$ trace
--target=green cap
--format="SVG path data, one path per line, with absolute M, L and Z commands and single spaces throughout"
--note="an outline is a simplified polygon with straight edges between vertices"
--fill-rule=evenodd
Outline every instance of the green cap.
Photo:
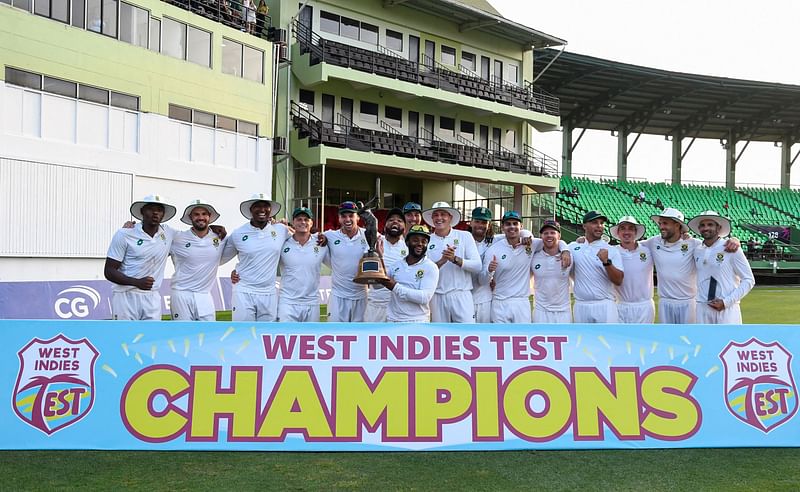
M 502 221 L 503 223 L 507 221 L 508 220 L 514 220 L 521 221 L 521 217 L 519 213 L 516 211 L 511 210 L 513 211 L 508 211 L 504 213 L 502 217 Z
M 493 219 L 491 210 L 485 207 L 478 207 L 473 209 L 471 215 L 472 220 L 491 221 Z
M 423 225 L 412 225 L 406 233 L 406 241 L 413 235 L 420 235 L 425 237 L 430 241 L 430 235 L 429 231 L 427 227 Z
M 584 215 L 582 224 L 585 224 L 589 222 L 591 222 L 599 218 L 601 218 L 606 222 L 608 222 L 608 217 L 603 214 L 597 211 L 589 211 Z
M 298 207 L 293 210 L 292 214 L 292 218 L 296 218 L 298 215 L 303 214 L 307 215 L 310 219 L 314 219 L 314 216 L 312 212 L 309 208 L 305 207 Z

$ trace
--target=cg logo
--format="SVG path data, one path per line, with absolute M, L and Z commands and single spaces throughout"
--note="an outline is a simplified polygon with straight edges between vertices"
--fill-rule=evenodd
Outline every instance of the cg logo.
M 88 316 L 91 310 L 97 308 L 101 298 L 101 296 L 98 291 L 90 287 L 81 285 L 77 285 L 63 290 L 59 293 L 54 305 L 54 311 L 59 318 L 68 319 L 73 317 L 84 318 Z

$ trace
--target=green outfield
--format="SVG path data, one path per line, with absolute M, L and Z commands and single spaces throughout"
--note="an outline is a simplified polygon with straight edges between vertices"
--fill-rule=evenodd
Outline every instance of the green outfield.
M 800 448 L 773 449 L 705 449 L 671 450 L 488 452 L 412 453 L 320 453 L 188 452 L 14 451 L 0 452 L 0 490 L 109 490 L 126 489 L 149 490 L 450 490 L 673 490 L 701 491 L 800 490 Z M 797 324 L 800 303 L 800 287 L 759 287 L 741 303 L 745 323 Z

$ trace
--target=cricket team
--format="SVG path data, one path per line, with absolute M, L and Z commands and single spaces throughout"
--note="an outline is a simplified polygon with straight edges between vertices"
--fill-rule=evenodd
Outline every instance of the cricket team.
M 248 221 L 230 233 L 213 223 L 220 217 L 215 208 L 204 200 L 193 200 L 185 209 L 180 220 L 191 227 L 181 232 L 165 225 L 178 211 L 156 194 L 133 203 L 130 210 L 139 223 L 116 231 L 108 251 L 104 274 L 113 284 L 112 315 L 115 320 L 161 320 L 160 287 L 169 255 L 175 265 L 170 306 L 172 319 L 210 321 L 216 319 L 211 291 L 217 277 L 218 266 L 236 258 L 238 262 L 233 273 L 232 315 L 234 321 L 274 321 L 317 322 L 320 316 L 319 287 L 322 264 L 330 267 L 332 287 L 327 308 L 329 322 L 556 323 L 654 323 L 655 317 L 653 278 L 655 269 L 659 292 L 658 322 L 669 324 L 741 324 L 740 301 L 754 286 L 754 276 L 737 239 L 726 239 L 732 230 L 729 220 L 709 210 L 686 222 L 682 213 L 670 207 L 653 216 L 661 234 L 642 241 L 646 228 L 631 216 L 624 216 L 608 230 L 619 245 L 609 245 L 604 234 L 609 221 L 604 214 L 592 210 L 583 217 L 584 235 L 568 246 L 561 238 L 561 227 L 556 220 L 544 220 L 537 238 L 523 228 L 520 213 L 508 210 L 501 218 L 502 235 L 492 233 L 492 212 L 483 206 L 473 209 L 468 232 L 455 228 L 462 220 L 461 213 L 446 202 L 436 202 L 425 211 L 417 202 L 389 210 L 376 248 L 384 263 L 387 278 L 369 286 L 354 282 L 362 256 L 369 249 L 364 229 L 359 226 L 358 205 L 347 200 L 338 207 L 338 229 L 313 234 L 314 213 L 304 206 L 293 209 L 289 225 L 273 220 L 282 207 L 264 194 L 255 194 L 240 204 L 240 211 Z M 281 272 L 279 290 L 276 286 L 278 268 Z M 532 310 L 529 294 L 535 294 Z M 701 238 L 691 238 L 690 230 Z

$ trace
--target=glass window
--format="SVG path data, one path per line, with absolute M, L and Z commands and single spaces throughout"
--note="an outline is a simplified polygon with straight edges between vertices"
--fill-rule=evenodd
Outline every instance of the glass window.
M 107 105 L 109 102 L 109 92 L 106 90 L 84 85 L 79 85 L 79 93 L 78 97 L 83 100 L 94 102 Z
M 192 118 L 191 109 L 175 105 L 169 104 L 169 118 L 180 120 L 180 121 L 191 122 Z
M 228 74 L 238 76 L 242 76 L 242 45 L 234 41 L 224 38 L 223 37 L 222 50 L 222 72 Z
M 339 16 L 325 11 L 320 11 L 320 30 L 329 33 L 339 35 Z
M 362 41 L 374 45 L 378 45 L 378 28 L 377 26 L 362 22 L 361 24 L 360 39 Z
M 85 24 L 85 0 L 72 0 L 72 4 L 71 23 L 74 27 L 84 28 Z
M 213 128 L 215 125 L 215 115 L 213 114 L 201 111 L 195 110 L 193 113 L 193 122 L 199 125 L 211 127 Z
M 60 22 L 69 23 L 70 7 L 69 0 L 51 0 L 51 18 Z
M 254 123 L 239 120 L 237 128 L 239 133 L 255 136 L 257 135 L 258 125 Z
M 506 148 L 514 150 L 516 149 L 516 135 L 515 130 L 506 130 L 504 142 L 503 144 Z
M 473 72 L 476 72 L 476 58 L 475 54 L 464 51 L 462 51 L 461 62 L 461 66 Z
M 77 84 L 75 83 L 45 76 L 43 79 L 43 91 L 74 98 L 77 96 Z
M 377 123 L 378 119 L 378 104 L 365 101 L 360 101 L 360 119 L 362 122 Z
M 41 16 L 48 17 L 50 16 L 50 0 L 37 0 L 34 4 L 34 13 Z
M 514 84 L 518 84 L 519 83 L 518 72 L 518 66 L 510 64 L 508 64 L 507 67 L 508 81 Z
M 395 51 L 402 52 L 403 50 L 403 34 L 389 29 L 386 29 L 386 40 L 387 48 L 391 49 Z
M 102 0 L 102 34 L 117 38 L 117 22 L 118 18 L 117 9 L 117 0 Z
M 441 116 L 443 117 L 440 117 L 440 129 L 449 131 L 454 132 L 455 130 L 455 121 L 453 118 L 445 117 Z
M 9 3 L 11 3 L 14 7 L 22 9 L 28 11 L 29 13 L 31 9 L 31 5 L 30 0 L 12 0 L 9 2 L 9 0 L 3 0 L 4 2 Z
M 499 60 L 495 60 L 494 63 L 494 82 L 502 82 L 503 80 L 503 62 Z
M 187 60 L 202 66 L 211 67 L 211 33 L 188 25 L 187 32 Z
M 385 106 L 385 117 L 387 121 L 395 126 L 402 127 L 402 109 L 397 107 Z
M 314 110 L 314 102 L 315 98 L 314 93 L 315 92 L 301 89 L 299 91 L 299 100 L 302 106 L 304 104 L 307 110 L 313 112 Z
M 100 33 L 102 29 L 101 4 L 101 0 L 86 0 L 86 28 L 91 31 Z
M 110 105 L 121 108 L 135 111 L 139 111 L 139 99 L 138 97 L 120 93 L 115 92 L 111 92 Z
M 456 63 L 456 50 L 453 48 L 448 46 L 442 45 L 441 48 L 441 62 L 442 64 L 454 66 Z
M 355 40 L 359 40 L 359 21 L 345 17 L 341 17 L 341 35 Z
M 148 42 L 149 26 L 148 28 L 149 15 L 148 11 L 123 2 L 120 5 L 120 40 L 128 43 L 147 48 Z
M 236 120 L 232 118 L 221 116 L 217 116 L 216 123 L 217 128 L 218 128 L 235 132 L 236 130 Z
M 248 46 L 244 46 L 243 65 L 243 77 L 246 79 L 258 82 L 263 82 L 263 71 L 264 55 L 263 51 Z
M 161 52 L 169 56 L 181 59 L 185 59 L 185 53 L 186 25 L 165 17 L 162 22 L 163 33 L 162 42 L 162 50 Z
M 152 18 L 150 19 L 149 34 L 150 37 L 149 42 L 149 49 L 156 52 L 161 52 L 161 23 L 160 19 Z
M 12 1 L 10 0 L 0 0 L 1 3 L 5 3 L 9 5 L 11 5 Z
M 40 75 L 8 67 L 5 68 L 5 79 L 6 83 L 38 90 L 41 90 L 42 78 Z
M 462 135 L 470 139 L 474 139 L 475 127 L 474 122 L 464 121 L 460 121 L 460 130 Z

